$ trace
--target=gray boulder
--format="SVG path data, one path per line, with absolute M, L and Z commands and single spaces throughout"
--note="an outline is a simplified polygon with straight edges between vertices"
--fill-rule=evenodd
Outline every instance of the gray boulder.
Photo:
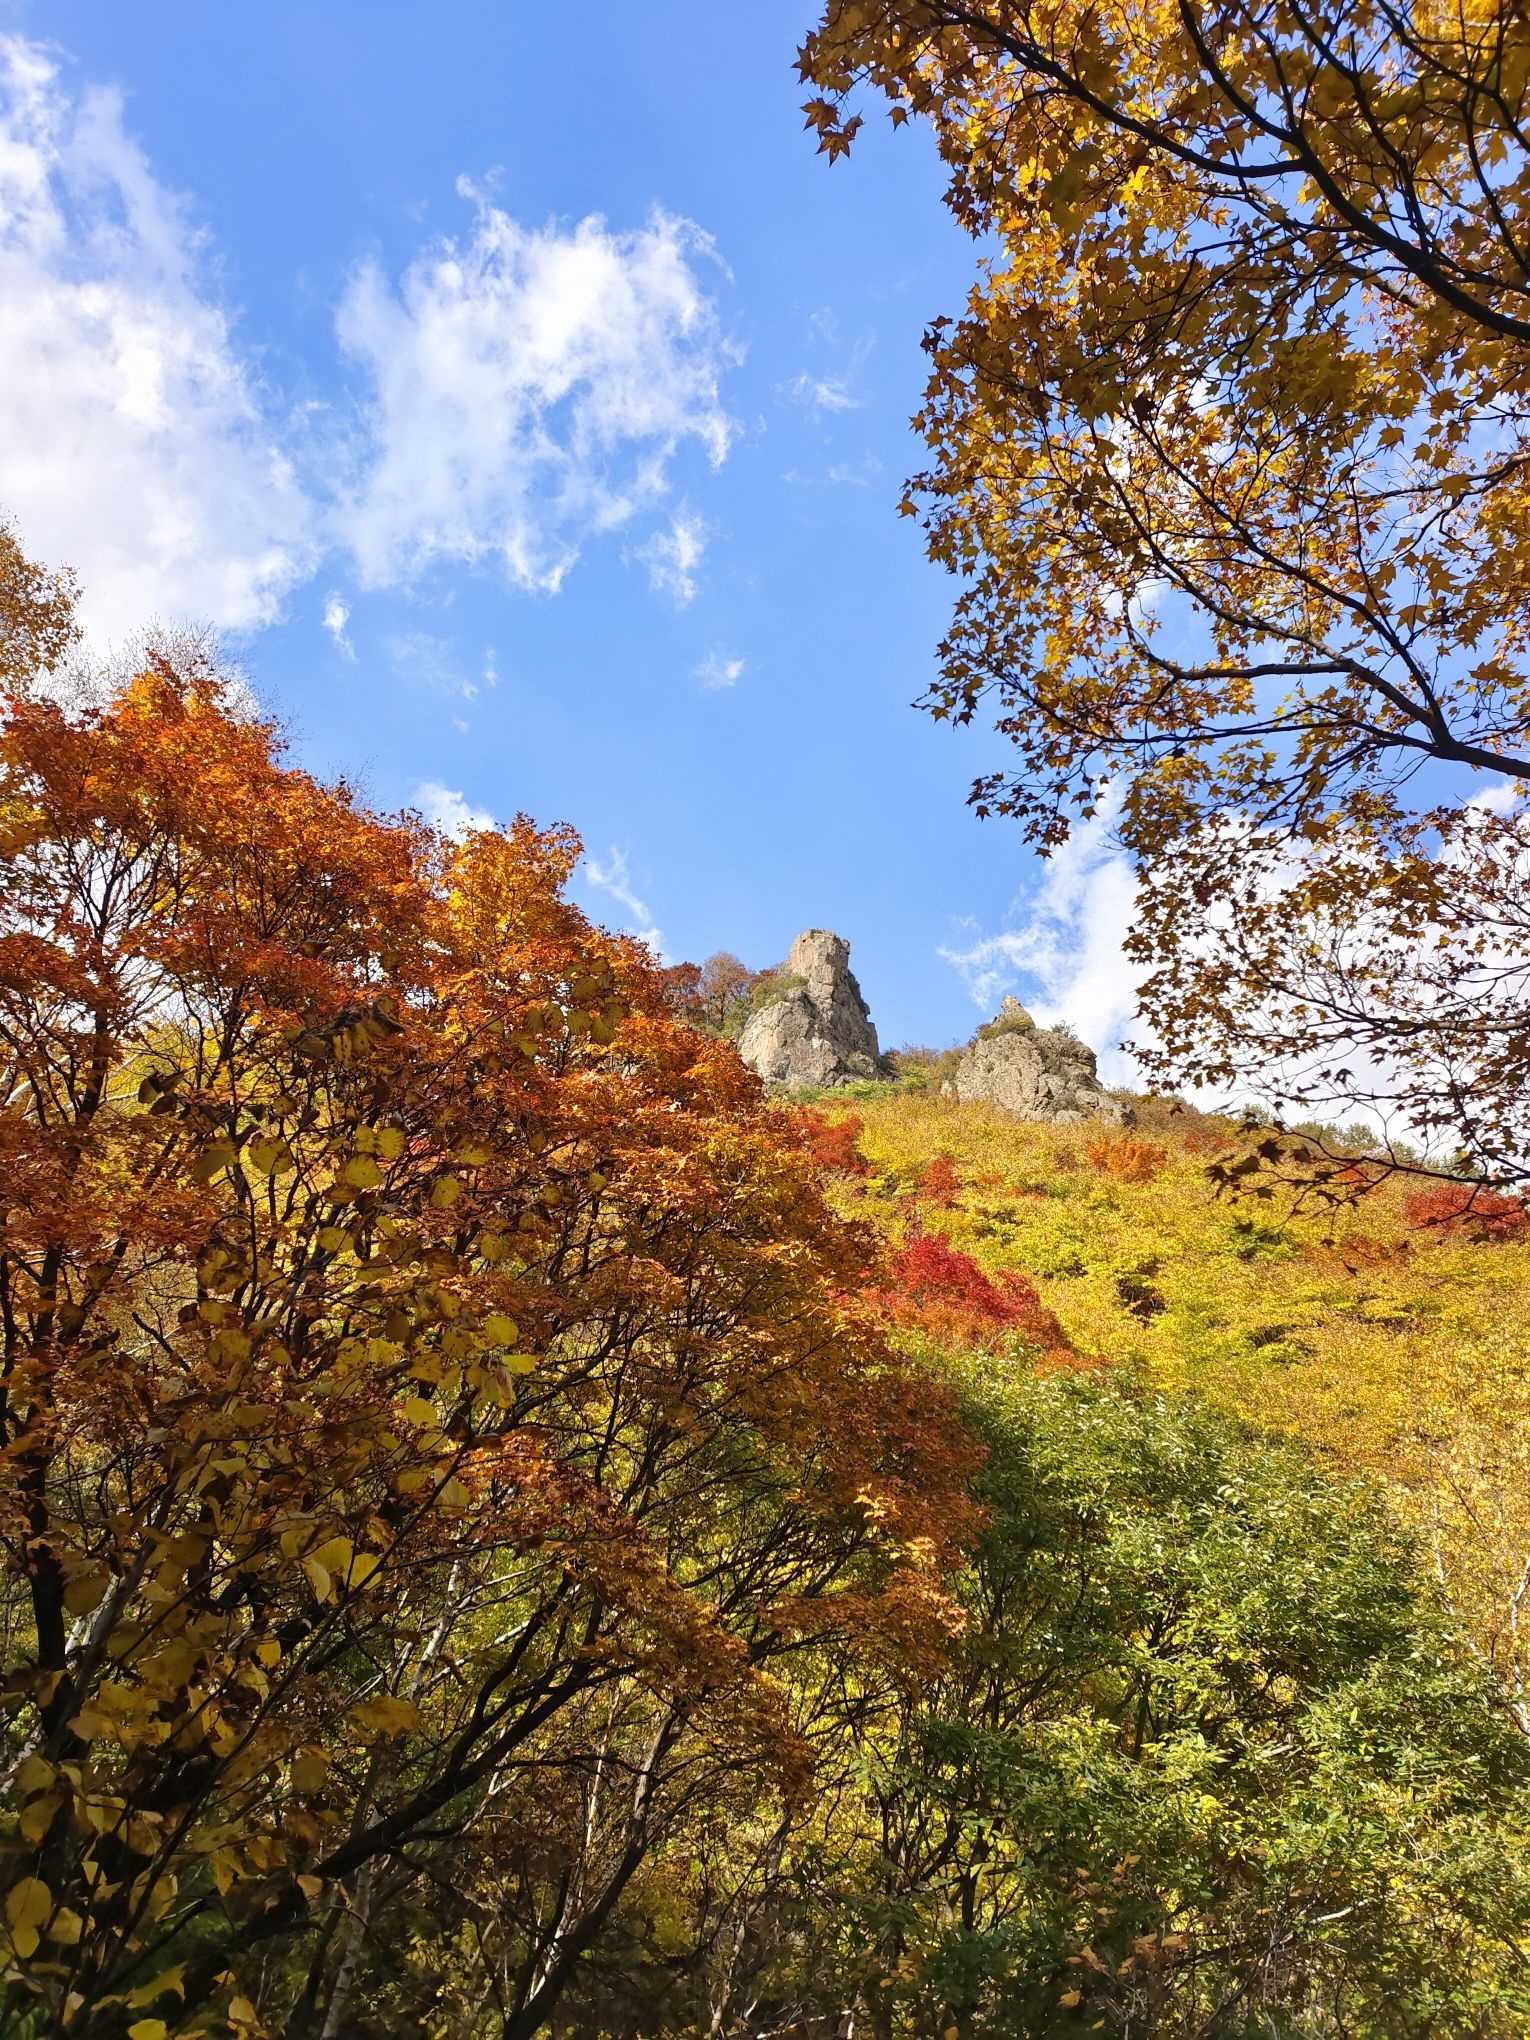
M 750 1015 L 739 1042 L 742 1057 L 767 1083 L 791 1090 L 837 1087 L 886 1075 L 874 1026 L 849 963 L 850 946 L 841 936 L 817 929 L 804 931 L 793 943 L 775 996 Z
M 1058 1122 L 1077 1122 L 1092 1119 L 1118 1125 L 1130 1124 L 1131 1112 L 1099 1084 L 1095 1053 L 1065 1028 L 1041 1029 L 1017 1001 L 1006 997 L 996 1020 L 983 1030 L 964 1053 L 953 1076 L 942 1089 L 965 1102 L 984 1102 L 1023 1119 Z

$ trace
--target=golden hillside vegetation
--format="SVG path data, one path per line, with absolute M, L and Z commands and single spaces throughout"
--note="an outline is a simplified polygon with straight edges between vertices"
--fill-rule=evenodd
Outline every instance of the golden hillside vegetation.
M 1237 1143 L 1235 1124 L 1147 1101 L 1130 1136 L 1018 1122 L 984 1108 L 902 1088 L 827 1109 L 836 1121 L 854 1115 L 869 1175 L 844 1177 L 843 1199 L 899 1243 L 918 1230 L 942 1235 L 991 1274 L 1017 1270 L 1028 1276 L 1081 1364 L 1135 1370 L 1155 1387 L 1189 1391 L 1258 1424 L 1295 1435 L 1332 1463 L 1378 1477 L 1421 1542 L 1472 1636 L 1524 1703 L 1530 1642 L 1520 1621 L 1530 1566 L 1530 1236 L 1481 1237 L 1483 1229 L 1418 1222 L 1416 1185 L 1395 1179 L 1336 1211 L 1220 1193 L 1207 1167 Z

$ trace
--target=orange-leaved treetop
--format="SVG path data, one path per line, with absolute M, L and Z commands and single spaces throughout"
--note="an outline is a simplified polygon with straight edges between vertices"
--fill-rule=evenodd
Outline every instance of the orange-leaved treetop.
M 72 719 L 43 697 L 8 699 L 0 736 L 0 1548 L 4 1558 L 5 2031 L 153 2038 L 187 2021 L 234 2032 L 337 2033 L 366 1927 L 376 1934 L 468 1861 L 498 1878 L 481 1934 L 503 2033 L 539 2031 L 648 1851 L 719 1780 L 787 1807 L 809 1796 L 808 1751 L 789 1692 L 818 1663 L 827 1699 L 940 1650 L 973 1453 L 941 1392 L 891 1352 L 858 1302 L 864 1243 L 824 1207 L 812 1158 L 733 1051 L 676 1020 L 662 973 L 640 946 L 592 927 L 561 894 L 579 846 L 524 822 L 453 844 L 410 817 L 383 819 L 286 762 L 272 727 L 234 712 L 217 682 L 158 669 Z

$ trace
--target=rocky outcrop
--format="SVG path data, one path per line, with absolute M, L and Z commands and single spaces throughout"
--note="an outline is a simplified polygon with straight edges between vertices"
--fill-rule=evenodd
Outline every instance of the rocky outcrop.
M 886 1075 L 875 1030 L 857 981 L 849 968 L 850 944 L 834 933 L 815 929 L 799 934 L 767 1000 L 748 1018 L 739 1043 L 744 1060 L 768 1083 L 787 1089 L 833 1088 Z
M 986 1102 L 1023 1119 L 1068 1122 L 1096 1119 L 1119 1125 L 1130 1122 L 1128 1109 L 1099 1084 L 1095 1053 L 1065 1028 L 1041 1029 L 1017 1001 L 1006 997 L 997 1019 L 979 1032 L 943 1089 L 965 1102 Z

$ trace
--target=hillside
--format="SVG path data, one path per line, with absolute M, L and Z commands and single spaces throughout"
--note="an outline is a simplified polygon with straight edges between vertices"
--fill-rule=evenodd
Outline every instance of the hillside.
M 1060 1325 L 1075 1366 L 1125 1371 L 1164 1391 L 1190 1391 L 1221 1409 L 1298 1438 L 1332 1468 L 1377 1477 L 1416 1536 L 1478 1646 L 1523 1697 L 1530 1643 L 1520 1620 L 1530 1555 L 1530 1234 L 1433 1218 L 1415 1185 L 1394 1179 L 1335 1211 L 1219 1193 L 1207 1165 L 1238 1142 L 1234 1123 L 1140 1099 L 1132 1132 L 1027 1123 L 902 1084 L 820 1102 L 816 1110 L 853 1137 L 869 1173 L 839 1173 L 839 1201 L 899 1244 L 918 1231 L 942 1237 L 990 1275 L 1023 1274 Z

